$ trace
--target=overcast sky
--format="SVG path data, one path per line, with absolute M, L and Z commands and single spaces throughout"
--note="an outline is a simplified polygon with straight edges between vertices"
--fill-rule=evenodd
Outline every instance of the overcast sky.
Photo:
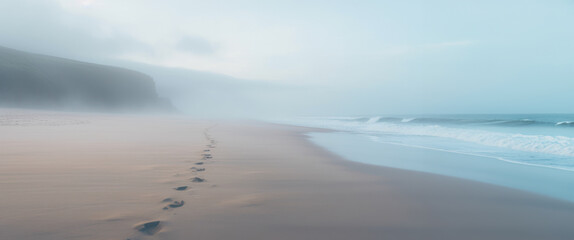
M 326 114 L 426 113 L 501 113 L 574 112 L 573 96 L 574 86 L 574 1 L 568 0 L 445 1 L 413 0 L 335 1 L 306 0 L 302 1 L 186 0 L 0 0 L 0 45 L 35 52 L 90 61 L 103 62 L 121 59 L 161 66 L 178 67 L 229 75 L 236 78 L 299 86 L 316 90 L 323 104 L 316 105 L 317 111 Z M 301 100 L 313 101 L 312 97 Z

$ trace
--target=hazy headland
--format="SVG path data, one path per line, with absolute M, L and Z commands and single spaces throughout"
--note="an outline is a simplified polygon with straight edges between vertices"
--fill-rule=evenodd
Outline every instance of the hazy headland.
M 3 47 L 0 47 L 0 106 L 4 107 L 45 109 L 74 111 L 82 110 L 86 111 L 129 112 L 141 111 L 162 112 L 174 112 L 175 109 L 168 100 L 159 97 L 153 79 L 142 73 L 117 67 L 100 65 L 43 55 L 29 53 Z

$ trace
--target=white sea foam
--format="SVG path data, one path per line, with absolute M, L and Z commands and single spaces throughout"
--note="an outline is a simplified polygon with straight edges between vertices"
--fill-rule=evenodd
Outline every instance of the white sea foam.
M 367 122 L 367 124 L 370 124 L 378 122 L 380 119 L 380 117 L 374 117 L 370 118 Z
M 562 156 L 574 157 L 574 138 L 563 136 L 537 135 L 531 135 L 514 133 L 498 132 L 476 129 L 446 127 L 437 125 L 421 125 L 383 122 L 377 122 L 381 118 L 371 118 L 366 122 L 350 121 L 323 120 L 315 119 L 312 121 L 300 121 L 300 124 L 333 129 L 365 133 L 373 133 L 436 137 L 452 139 L 489 146 L 527 152 L 550 154 Z
M 561 126 L 574 125 L 574 121 L 561 121 L 563 122 L 559 122 L 554 125 L 558 126 Z
M 405 126 L 388 123 L 382 123 L 380 124 L 374 124 L 366 127 L 366 130 L 409 135 L 441 137 L 476 143 L 488 146 L 501 147 L 521 151 L 536 152 L 566 156 L 574 156 L 574 138 L 559 136 L 535 135 L 514 134 L 508 133 L 493 132 L 482 130 L 449 128 L 435 125 L 425 126 Z
M 570 167 L 550 165 L 531 163 L 513 160 L 507 158 L 484 154 L 475 153 L 462 151 L 463 150 L 450 150 L 439 148 L 422 146 L 418 145 L 410 144 L 399 143 L 386 141 L 378 137 L 371 136 L 370 138 L 372 141 L 402 146 L 433 150 L 437 151 L 448 152 L 467 155 L 480 157 L 496 159 L 502 161 L 517 164 L 539 167 L 549 168 L 562 170 L 574 172 L 574 168 Z

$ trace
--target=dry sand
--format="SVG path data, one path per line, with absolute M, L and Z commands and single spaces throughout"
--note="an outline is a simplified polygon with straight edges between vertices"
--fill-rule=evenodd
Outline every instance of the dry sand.
M 441 176 L 366 165 L 346 161 L 309 143 L 303 134 L 311 129 L 252 122 L 211 122 L 172 117 L 147 117 L 60 113 L 3 110 L 0 115 L 0 239 L 89 239 L 93 240 L 104 239 L 574 239 L 574 204 L 501 187 Z

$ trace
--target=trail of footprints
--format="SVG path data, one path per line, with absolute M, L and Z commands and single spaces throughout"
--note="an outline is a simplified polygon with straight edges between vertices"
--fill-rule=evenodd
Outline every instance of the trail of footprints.
M 206 145 L 201 155 L 201 159 L 193 164 L 195 165 L 189 169 L 192 175 L 197 175 L 189 179 L 190 182 L 195 183 L 201 183 L 206 182 L 206 179 L 202 177 L 202 172 L 206 171 L 206 167 L 203 167 L 205 163 L 213 158 L 211 151 L 212 149 L 216 148 L 216 142 L 209 134 L 207 128 L 204 132 L 205 138 L 210 143 Z M 151 221 L 140 224 L 135 227 L 136 230 L 146 235 L 153 235 L 161 230 L 162 226 L 161 221 Z M 172 198 L 164 198 L 161 202 L 166 204 L 163 208 L 163 210 L 168 210 L 182 207 L 186 204 L 184 200 L 176 200 Z M 192 188 L 189 186 L 185 185 L 183 186 L 174 187 L 173 190 L 180 192 L 186 191 Z M 132 238 L 128 238 L 125 240 L 132 240 Z

